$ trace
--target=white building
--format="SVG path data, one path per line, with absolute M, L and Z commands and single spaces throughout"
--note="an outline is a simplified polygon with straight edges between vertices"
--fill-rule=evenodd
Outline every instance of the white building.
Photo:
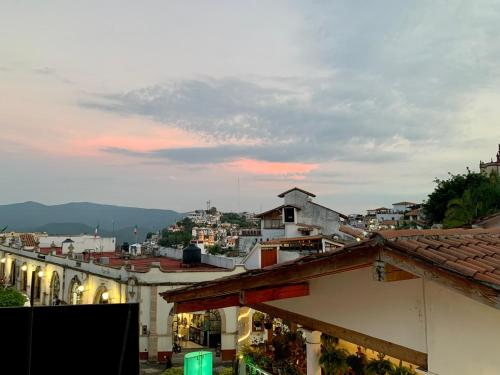
M 49 305 L 60 299 L 61 303 L 74 304 L 117 303 L 135 302 L 140 304 L 140 359 L 164 362 L 172 356 L 174 339 L 178 337 L 181 347 L 207 347 L 216 348 L 219 344 L 222 360 L 232 360 L 235 353 L 237 334 L 237 308 L 233 307 L 216 309 L 186 314 L 175 314 L 172 304 L 158 297 L 160 293 L 197 282 L 204 282 L 244 271 L 243 266 L 237 266 L 232 259 L 206 255 L 202 255 L 202 263 L 186 267 L 182 262 L 182 250 L 161 248 L 160 252 L 168 256 L 148 257 L 143 256 L 126 259 L 119 253 L 112 252 L 92 255 L 90 259 L 75 255 L 58 255 L 54 253 L 44 254 L 32 249 L 28 250 L 21 246 L 12 246 L 0 245 L 0 279 L 14 286 L 29 296 L 33 288 L 34 305 Z M 206 325 L 205 320 L 210 322 L 210 330 L 205 332 L 199 327 Z
M 328 235 L 334 235 L 343 236 L 339 229 L 343 221 L 348 220 L 346 216 L 334 210 L 321 205 L 311 200 L 316 196 L 312 193 L 306 191 L 295 187 L 278 195 L 278 197 L 283 198 L 283 204 L 277 207 L 257 215 L 261 220 L 261 237 L 265 241 L 277 238 L 288 238 L 305 236 Z

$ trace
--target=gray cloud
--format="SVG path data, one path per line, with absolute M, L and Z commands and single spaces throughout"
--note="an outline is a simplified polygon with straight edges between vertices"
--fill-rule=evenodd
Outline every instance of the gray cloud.
M 98 95 L 81 102 L 82 107 L 129 115 L 145 116 L 168 126 L 175 126 L 213 139 L 217 147 L 158 150 L 135 156 L 161 158 L 184 163 L 222 162 L 240 157 L 249 157 L 262 160 L 322 162 L 328 160 L 347 160 L 369 162 L 399 161 L 410 158 L 420 145 L 448 141 L 461 111 L 474 93 L 497 82 L 500 74 L 495 62 L 500 58 L 500 48 L 496 42 L 500 6 L 464 2 L 449 4 L 391 2 L 390 6 L 381 7 L 378 3 L 357 7 L 350 1 L 338 1 L 334 3 L 318 3 L 303 10 L 307 21 L 301 43 L 313 64 L 317 64 L 325 73 L 322 78 L 264 77 L 249 79 L 213 79 L 179 80 L 110 95 Z M 260 146 L 231 146 L 241 140 L 252 141 Z M 350 17 L 355 9 L 356 17 Z

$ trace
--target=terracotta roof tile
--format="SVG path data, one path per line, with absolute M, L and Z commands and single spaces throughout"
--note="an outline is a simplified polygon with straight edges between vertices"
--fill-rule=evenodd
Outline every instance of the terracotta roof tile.
M 390 247 L 392 243 L 399 249 L 434 264 L 466 277 L 472 277 L 477 280 L 495 284 L 500 287 L 500 228 L 480 229 L 464 229 L 460 228 L 449 230 L 408 230 L 379 232 L 378 234 L 384 238 Z
M 448 244 L 444 243 L 441 241 L 439 241 L 427 238 L 423 238 L 419 239 L 419 242 L 426 244 L 435 249 L 436 249 L 442 246 L 446 247 L 450 246 Z
M 469 267 L 465 265 L 455 262 L 447 261 L 445 264 L 451 269 L 457 272 L 466 276 L 472 277 L 473 276 L 478 272 L 475 268 Z
M 422 255 L 426 258 L 436 263 L 440 263 L 449 262 L 446 257 L 441 255 L 437 252 L 433 250 L 429 250 L 420 248 L 417 251 L 418 254 Z

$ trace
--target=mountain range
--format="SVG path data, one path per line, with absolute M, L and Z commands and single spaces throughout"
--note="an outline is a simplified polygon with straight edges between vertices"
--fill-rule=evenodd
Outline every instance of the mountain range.
M 57 205 L 46 205 L 36 202 L 30 202 L 0 205 L 0 229 L 8 225 L 7 231 L 19 231 L 46 232 L 50 234 L 93 234 L 97 225 L 99 226 L 98 233 L 102 236 L 116 236 L 118 245 L 124 241 L 131 242 L 135 241 L 134 228 L 137 224 L 138 232 L 138 240 L 142 241 L 148 232 L 155 232 L 174 223 L 186 215 L 172 210 L 135 208 L 84 202 L 75 202 Z

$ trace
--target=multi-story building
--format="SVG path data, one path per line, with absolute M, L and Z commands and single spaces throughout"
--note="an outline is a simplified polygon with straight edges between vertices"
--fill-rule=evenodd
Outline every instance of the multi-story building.
M 277 195 L 282 198 L 284 204 L 255 216 L 261 218 L 261 235 L 264 241 L 271 240 L 277 238 L 287 238 L 304 236 L 327 235 L 334 235 L 343 236 L 339 230 L 341 224 L 348 219 L 346 216 L 334 210 L 316 203 L 312 200 L 316 195 L 296 187 Z

